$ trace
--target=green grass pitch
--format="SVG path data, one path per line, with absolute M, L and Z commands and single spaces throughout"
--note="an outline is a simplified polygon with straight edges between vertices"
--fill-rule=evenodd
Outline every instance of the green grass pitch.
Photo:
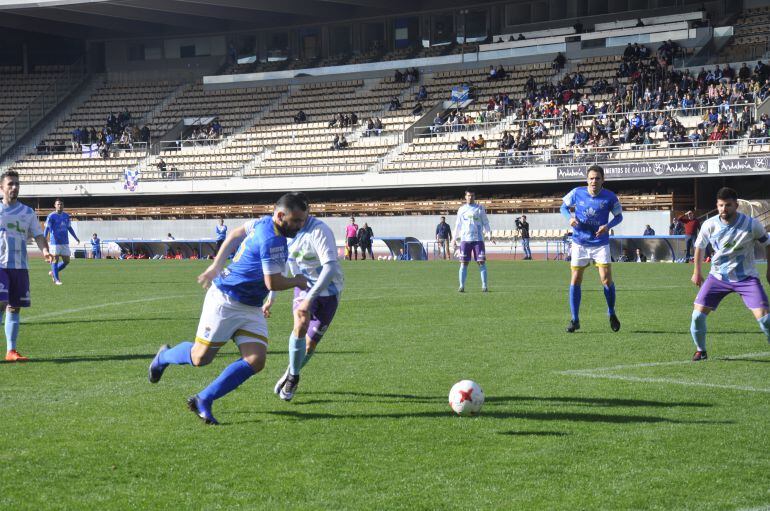
M 527 509 L 539 510 L 648 509 L 736 510 L 768 508 L 770 498 L 770 347 L 738 297 L 730 296 L 709 320 L 709 361 L 692 365 L 689 325 L 695 289 L 689 281 L 691 265 L 615 264 L 621 332 L 611 333 L 596 270 L 588 270 L 583 288 L 582 331 L 566 335 L 568 269 L 566 263 L 492 261 L 489 270 L 490 294 L 482 294 L 475 265 L 470 268 L 466 294 L 457 294 L 457 263 L 364 261 L 345 263 L 346 287 L 336 320 L 303 375 L 298 394 L 290 404 L 277 399 L 271 388 L 286 366 L 290 298 L 283 292 L 270 320 L 271 349 L 266 369 L 214 406 L 222 427 L 205 426 L 185 408 L 185 399 L 203 388 L 238 355 L 230 343 L 212 365 L 203 368 L 171 367 L 157 386 L 147 383 L 146 368 L 159 345 L 193 339 L 204 293 L 194 281 L 205 261 L 76 261 L 62 275 L 63 287 L 52 286 L 41 261 L 31 269 L 33 307 L 24 311 L 18 351 L 34 359 L 26 364 L 0 364 L 0 509 L 148 510 L 161 509 Z M 480 417 L 454 417 L 446 401 L 451 385 L 464 377 L 476 380 L 488 396 Z

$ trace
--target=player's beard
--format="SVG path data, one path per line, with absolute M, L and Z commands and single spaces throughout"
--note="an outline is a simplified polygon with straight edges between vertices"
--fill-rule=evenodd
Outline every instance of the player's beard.
M 301 228 L 294 229 L 289 226 L 288 222 L 284 223 L 286 224 L 274 223 L 283 236 L 289 238 L 294 238 Z

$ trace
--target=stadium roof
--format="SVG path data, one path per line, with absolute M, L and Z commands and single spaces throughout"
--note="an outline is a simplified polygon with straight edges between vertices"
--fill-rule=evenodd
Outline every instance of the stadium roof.
M 70 37 L 98 39 L 145 35 L 164 35 L 221 32 L 267 28 L 279 26 L 314 24 L 344 20 L 396 15 L 405 13 L 489 3 L 488 0 L 229 0 L 0 0 L 0 28 L 14 29 L 46 33 Z

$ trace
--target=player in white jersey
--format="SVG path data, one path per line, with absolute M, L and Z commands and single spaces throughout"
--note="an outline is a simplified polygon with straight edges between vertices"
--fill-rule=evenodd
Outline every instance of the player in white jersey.
M 289 253 L 287 265 L 292 274 L 304 276 L 307 280 L 309 289 L 295 288 L 295 295 L 293 304 L 294 316 L 294 327 L 289 339 L 289 365 L 285 372 L 275 385 L 274 391 L 283 400 L 290 401 L 297 389 L 300 371 L 313 355 L 321 339 L 326 332 L 336 312 L 344 283 L 344 276 L 338 260 L 336 241 L 332 230 L 323 222 L 317 218 L 309 216 L 304 226 L 288 244 Z M 271 293 L 263 309 L 266 316 L 270 316 L 270 309 L 274 302 L 275 293 Z
M 30 295 L 27 253 L 27 239 L 33 237 L 48 264 L 53 259 L 34 210 L 17 201 L 19 190 L 19 175 L 14 171 L 7 171 L 0 176 L 0 186 L 3 196 L 0 212 L 0 316 L 5 308 L 5 333 L 7 346 L 6 361 L 24 361 L 29 360 L 15 351 L 20 322 L 20 307 L 30 307 Z
M 455 237 L 453 243 L 455 250 L 460 240 L 460 251 L 459 292 L 464 292 L 465 282 L 467 277 L 468 265 L 472 256 L 479 266 L 483 292 L 488 292 L 486 258 L 484 239 L 490 237 L 491 233 L 490 225 L 484 207 L 475 202 L 475 192 L 471 190 L 466 190 L 465 195 L 466 204 L 460 207 L 457 214 L 455 228 Z
M 691 281 L 701 288 L 695 300 L 691 324 L 691 333 L 697 350 L 691 360 L 698 361 L 707 359 L 706 342 L 706 319 L 708 314 L 716 309 L 723 298 L 733 292 L 739 293 L 745 304 L 751 311 L 770 342 L 770 309 L 767 295 L 764 290 L 754 262 L 755 243 L 759 242 L 765 249 L 766 257 L 770 262 L 770 238 L 763 225 L 755 219 L 738 212 L 738 197 L 734 189 L 722 188 L 717 192 L 717 205 L 718 215 L 705 221 L 695 242 L 694 271 Z M 710 242 L 714 250 L 711 268 L 707 278 L 704 282 L 701 271 L 703 256 L 703 252 Z M 770 264 L 765 278 L 770 282 Z

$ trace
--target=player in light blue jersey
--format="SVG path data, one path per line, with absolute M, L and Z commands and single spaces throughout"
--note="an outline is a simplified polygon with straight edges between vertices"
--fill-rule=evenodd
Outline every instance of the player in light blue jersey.
M 307 286 L 307 279 L 302 274 L 290 279 L 282 275 L 287 261 L 287 237 L 294 237 L 307 220 L 307 203 L 300 195 L 288 193 L 282 196 L 276 204 L 272 216 L 250 221 L 229 233 L 220 251 L 208 269 L 198 277 L 198 282 L 208 289 L 194 342 L 182 342 L 171 349 L 167 344 L 161 347 L 149 367 L 149 381 L 156 384 L 170 364 L 202 366 L 211 362 L 221 347 L 232 339 L 238 347 L 242 358 L 231 364 L 206 388 L 188 400 L 188 408 L 208 424 L 218 424 L 212 413 L 213 401 L 222 397 L 235 389 L 264 367 L 268 343 L 267 323 L 261 307 L 269 292 Z M 230 265 L 224 269 L 227 258 L 238 245 L 238 249 Z
M 604 180 L 604 169 L 596 164 L 587 170 L 587 187 L 576 187 L 563 198 L 561 210 L 573 230 L 571 256 L 571 282 L 569 292 L 569 299 L 572 316 L 566 331 L 572 333 L 580 328 L 579 313 L 581 298 L 581 286 L 585 269 L 593 262 L 598 268 L 608 308 L 608 313 L 611 329 L 616 332 L 621 328 L 615 310 L 616 293 L 611 271 L 611 258 L 609 244 L 610 230 L 622 221 L 622 207 L 616 195 L 612 192 L 603 188 Z M 574 209 L 574 217 L 571 212 L 570 208 Z M 608 220 L 611 212 L 613 219 Z
M 344 283 L 344 277 L 338 260 L 337 247 L 333 232 L 325 223 L 310 215 L 303 228 L 289 243 L 288 267 L 292 274 L 305 276 L 310 289 L 295 288 L 293 305 L 294 321 L 293 331 L 289 338 L 289 366 L 274 387 L 274 391 L 282 400 L 291 401 L 299 383 L 300 369 L 304 367 L 314 354 L 317 346 L 328 329 L 336 312 Z M 263 308 L 264 313 L 269 316 L 275 293 L 271 293 Z
M 464 292 L 469 262 L 473 258 L 479 266 L 482 288 L 482 292 L 488 292 L 485 242 L 485 238 L 489 238 L 491 234 L 490 224 L 484 206 L 475 202 L 475 192 L 471 190 L 466 190 L 465 195 L 466 204 L 460 207 L 456 217 L 454 246 L 456 250 L 459 241 L 460 251 L 459 292 Z
M 40 249 L 46 261 L 50 263 L 53 259 L 34 210 L 18 201 L 19 187 L 19 175 L 14 171 L 7 171 L 0 176 L 0 186 L 3 196 L 0 208 L 0 317 L 5 310 L 5 332 L 7 347 L 5 360 L 11 362 L 21 362 L 29 360 L 18 353 L 16 346 L 20 323 L 20 308 L 31 306 L 27 254 L 27 239 L 32 237 Z
M 72 235 L 76 241 L 80 242 L 76 234 L 71 225 L 70 215 L 63 211 L 63 203 L 61 199 L 55 201 L 55 211 L 49 214 L 46 220 L 44 233 L 46 237 L 50 236 L 50 241 L 51 253 L 55 259 L 51 264 L 51 270 L 49 274 L 57 286 L 62 284 L 58 274 L 65 269 L 70 261 L 69 235 Z
M 717 204 L 718 215 L 705 221 L 696 239 L 692 282 L 700 288 L 694 304 L 691 322 L 691 334 L 697 349 L 691 360 L 698 361 L 707 359 L 706 342 L 706 321 L 708 314 L 716 309 L 723 298 L 729 294 L 734 292 L 739 294 L 758 322 L 760 328 L 770 343 L 770 308 L 768 304 L 768 297 L 764 290 L 754 263 L 754 252 L 756 242 L 764 246 L 766 259 L 770 262 L 770 237 L 761 223 L 755 219 L 738 212 L 738 195 L 732 188 L 721 188 L 717 194 Z M 710 243 L 713 248 L 712 263 L 708 278 L 704 281 L 702 274 L 703 252 Z M 770 284 L 770 265 L 767 266 L 766 279 Z

